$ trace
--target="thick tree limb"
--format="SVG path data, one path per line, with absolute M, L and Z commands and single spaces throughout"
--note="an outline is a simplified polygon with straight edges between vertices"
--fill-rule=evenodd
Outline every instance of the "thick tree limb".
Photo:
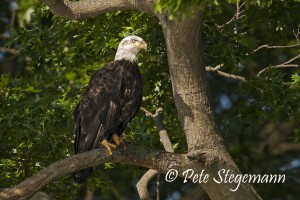
M 116 0 L 112 1 L 102 0 L 87 0 L 81 1 L 59 0 L 39 0 L 49 6 L 51 10 L 54 13 L 60 16 L 65 17 L 69 19 L 82 20 L 90 17 L 94 17 L 102 14 L 115 11 L 126 10 L 136 10 L 153 13 L 153 5 L 154 1 L 150 0 Z
M 111 157 L 104 148 L 102 148 L 75 155 L 52 164 L 21 183 L 11 188 L 6 189 L 0 192 L 0 199 L 13 200 L 19 200 L 28 199 L 44 187 L 61 177 L 82 169 L 103 164 L 107 162 L 122 163 L 127 163 L 154 169 L 162 173 L 167 171 L 171 167 L 177 169 L 180 173 L 184 170 L 183 166 L 190 167 L 185 164 L 192 163 L 183 155 L 165 152 L 153 149 L 148 149 L 138 146 L 130 144 L 127 144 L 125 151 L 115 150 L 113 155 Z

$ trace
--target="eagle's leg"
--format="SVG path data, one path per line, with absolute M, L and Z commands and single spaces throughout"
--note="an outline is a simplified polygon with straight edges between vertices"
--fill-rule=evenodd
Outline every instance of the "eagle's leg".
M 112 155 L 112 149 L 113 151 L 116 147 L 116 145 L 110 143 L 105 139 L 101 142 L 102 146 L 103 146 L 107 149 L 109 154 Z
M 124 143 L 117 134 L 113 134 L 112 139 L 115 143 L 117 146 L 124 145 Z

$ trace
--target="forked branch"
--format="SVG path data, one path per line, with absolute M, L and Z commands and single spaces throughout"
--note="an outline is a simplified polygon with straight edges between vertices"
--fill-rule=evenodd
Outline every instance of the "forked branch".
M 258 72 L 257 76 L 259 77 L 261 74 L 267 70 L 271 69 L 280 68 L 296 68 L 300 67 L 300 65 L 298 64 L 292 64 L 290 63 L 294 61 L 299 58 L 300 58 L 300 54 L 298 54 L 298 55 L 287 61 L 281 64 L 273 66 L 267 67 Z
M 217 25 L 216 23 L 217 28 L 221 29 L 222 28 L 226 25 L 227 25 L 244 17 L 245 17 L 245 13 L 244 15 L 245 9 L 243 9 L 243 7 L 245 4 L 245 2 L 243 2 L 240 6 L 239 1 L 237 1 L 236 6 L 236 11 L 232 18 L 228 21 L 225 23 L 221 25 Z
M 168 152 L 174 152 L 174 150 L 171 143 L 164 126 L 163 121 L 163 110 L 164 109 L 160 108 L 157 109 L 155 114 L 152 113 L 146 109 L 142 107 L 141 110 L 145 112 L 147 115 L 151 116 L 154 120 L 160 136 L 160 140 L 163 145 L 165 150 Z M 150 200 L 151 198 L 147 189 L 149 183 L 151 179 L 159 174 L 157 170 L 149 169 L 141 178 L 136 185 L 140 198 L 141 199 L 146 200 Z

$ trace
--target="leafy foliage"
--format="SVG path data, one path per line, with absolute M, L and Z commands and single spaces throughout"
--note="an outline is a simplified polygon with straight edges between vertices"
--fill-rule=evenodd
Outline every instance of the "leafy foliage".
M 130 34 L 138 34 L 148 43 L 149 51 L 140 55 L 139 63 L 144 79 L 144 92 L 145 100 L 142 106 L 153 112 L 159 107 L 163 107 L 165 124 L 172 142 L 177 152 L 186 152 L 185 138 L 178 121 L 172 93 L 167 61 L 164 37 L 157 19 L 147 14 L 138 12 L 115 12 L 82 21 L 66 20 L 52 14 L 49 8 L 38 3 L 34 5 L 20 1 L 18 15 L 18 24 L 24 24 L 15 28 L 12 37 L 6 41 L 7 47 L 18 49 L 18 64 L 24 67 L 20 70 L 12 70 L 13 73 L 2 73 L 0 77 L 0 143 L 0 188 L 9 187 L 16 184 L 52 163 L 73 154 L 73 124 L 72 113 L 92 74 L 114 58 L 116 47 L 122 38 Z M 267 124 L 283 125 L 287 123 L 289 127 L 280 132 L 285 142 L 300 142 L 299 126 L 300 112 L 299 108 L 300 86 L 299 70 L 287 69 L 268 69 L 259 77 L 255 76 L 263 68 L 280 64 L 299 54 L 299 48 L 263 49 L 257 52 L 252 52 L 259 46 L 264 44 L 275 45 L 289 45 L 297 42 L 293 32 L 299 28 L 299 1 L 246 1 L 244 16 L 238 19 L 232 18 L 236 10 L 237 1 L 203 1 L 161 0 L 155 3 L 156 12 L 167 12 L 171 20 L 189 13 L 190 7 L 206 5 L 206 16 L 203 30 L 205 61 L 207 65 L 214 66 L 223 63 L 222 71 L 245 76 L 248 81 L 242 84 L 234 80 L 223 78 L 209 73 L 208 78 L 219 126 L 231 153 L 244 173 L 280 173 L 284 167 L 291 165 L 292 161 L 300 160 L 294 152 L 286 152 L 274 155 L 267 147 L 260 152 L 252 149 L 269 138 L 262 139 L 263 129 Z M 104 199 L 114 199 L 114 194 L 109 192 L 104 188 L 120 188 L 119 192 L 126 195 L 127 199 L 137 198 L 134 186 L 121 190 L 121 185 L 134 185 L 145 169 L 124 165 L 112 165 L 108 163 L 99 169 L 90 180 L 90 187 L 97 188 Z M 140 111 L 126 129 L 126 140 L 146 146 L 161 147 L 153 120 Z M 298 179 L 290 179 L 284 187 L 258 185 L 254 186 L 264 198 L 284 199 L 285 195 L 295 199 L 300 196 L 294 186 Z M 69 177 L 65 177 L 45 188 L 47 192 L 57 199 L 75 199 L 80 193 L 80 187 L 72 184 Z M 297 170 L 284 170 L 287 175 L 297 177 Z M 25 19 L 34 7 L 34 14 L 28 24 Z M 172 192 L 162 194 L 165 198 Z
M 72 113 L 92 74 L 114 58 L 115 50 L 120 40 L 130 34 L 136 34 L 144 38 L 148 43 L 150 50 L 146 55 L 140 57 L 140 67 L 144 77 L 145 86 L 144 91 L 145 101 L 142 105 L 153 111 L 159 106 L 165 107 L 165 112 L 169 113 L 165 119 L 172 133 L 172 140 L 176 143 L 180 143 L 177 138 L 182 138 L 182 132 L 179 127 L 178 119 L 174 124 L 175 113 L 176 113 L 170 89 L 170 82 L 168 74 L 163 36 L 156 18 L 137 12 L 119 12 L 107 14 L 80 22 L 61 18 L 53 15 L 47 7 L 37 4 L 32 20 L 25 29 L 17 27 L 13 34 L 13 39 L 9 41 L 8 46 L 18 45 L 19 57 L 26 63 L 24 72 L 15 75 L 1 74 L 1 111 L 0 122 L 2 133 L 0 137 L 3 142 L 0 147 L 2 161 L 0 167 L 2 174 L 0 182 L 2 187 L 8 187 L 17 183 L 52 163 L 73 154 L 73 128 Z M 153 120 L 143 113 L 139 113 L 139 117 L 135 118 L 126 132 L 128 139 L 135 143 L 142 143 L 149 146 L 158 146 L 159 142 Z M 76 187 L 69 183 L 70 187 L 60 190 L 70 180 L 65 178 L 48 187 L 47 192 L 56 191 L 53 196 L 59 199 L 65 198 L 70 194 L 76 195 Z M 94 187 L 102 184 L 107 180 L 102 178 L 97 181 L 91 182 Z

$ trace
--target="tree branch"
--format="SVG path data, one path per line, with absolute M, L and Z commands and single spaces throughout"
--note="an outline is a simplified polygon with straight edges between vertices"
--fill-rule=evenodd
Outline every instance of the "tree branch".
M 49 6 L 52 12 L 60 16 L 65 17 L 69 19 L 80 20 L 92 17 L 98 16 L 98 15 L 110 12 L 124 10 L 137 10 L 146 12 L 153 13 L 153 6 L 154 0 L 116 0 L 112 1 L 100 0 L 87 0 L 81 1 L 59 0 L 39 0 Z
M 237 1 L 236 6 L 236 11 L 234 15 L 230 20 L 225 23 L 221 25 L 216 24 L 217 28 L 221 29 L 222 28 L 226 25 L 230 24 L 231 23 L 244 17 L 245 17 L 245 14 L 242 14 L 246 11 L 241 9 L 243 8 L 242 7 L 246 4 L 245 3 L 244 1 L 241 5 L 239 5 L 239 1 Z
M 244 82 L 246 82 L 246 79 L 244 77 L 240 76 L 227 73 L 219 70 L 223 64 L 219 64 L 221 65 L 218 65 L 215 67 L 208 66 L 206 67 L 205 68 L 207 72 L 213 72 L 219 75 L 224 77 L 233 79 L 238 80 Z
M 168 152 L 174 152 L 174 150 L 171 143 L 164 126 L 163 121 L 163 110 L 164 109 L 160 108 L 157 109 L 155 114 L 152 113 L 146 109 L 142 107 L 141 106 L 141 110 L 144 111 L 147 115 L 151 116 L 154 120 L 160 136 L 160 141 L 163 145 L 165 150 Z M 136 185 L 140 198 L 140 199 L 147 200 L 151 200 L 151 198 L 147 189 L 147 187 L 151 179 L 159 174 L 157 170 L 149 169 L 141 178 Z
M 279 65 L 278 65 L 267 67 L 258 72 L 257 76 L 259 77 L 262 73 L 269 69 L 280 68 L 296 68 L 300 66 L 300 65 L 296 64 L 289 64 L 293 61 L 299 58 L 300 58 L 300 54 L 298 54 L 298 55 L 287 61 Z
M 271 46 L 267 44 L 259 46 L 258 48 L 251 52 L 254 53 L 260 50 L 261 49 L 265 48 L 272 49 L 284 48 L 288 48 L 295 47 L 299 45 L 299 43 L 292 45 L 278 46 Z
M 245 82 L 247 81 L 244 77 L 228 73 L 221 71 L 220 69 L 223 65 L 224 64 L 220 64 L 214 67 L 208 66 L 205 67 L 205 68 L 207 72 L 213 72 L 221 76 L 228 78 L 239 80 L 243 82 Z M 298 55 L 283 63 L 278 65 L 267 67 L 263 69 L 257 73 L 257 77 L 258 77 L 267 70 L 271 69 L 286 68 L 296 68 L 300 67 L 300 65 L 298 64 L 292 64 L 290 63 L 300 58 L 300 54 L 298 54 Z
M 140 107 L 140 111 L 141 110 L 144 112 L 146 112 L 144 113 L 152 117 L 155 115 L 143 107 Z
M 171 142 L 169 138 L 166 130 L 164 126 L 163 119 L 163 110 L 162 108 L 158 108 L 153 116 L 154 120 L 155 120 L 155 124 L 158 130 L 160 138 L 160 142 L 163 144 L 164 148 L 167 152 L 169 152 L 173 153 L 174 151 L 174 150 L 172 146 Z
M 152 178 L 158 175 L 158 171 L 151 169 L 149 169 L 140 179 L 136 185 L 136 186 L 139 196 L 141 200 L 152 200 L 149 193 L 147 189 L 149 183 Z
M 126 150 L 122 151 L 116 149 L 111 157 L 106 150 L 102 148 L 71 156 L 71 157 L 56 162 L 47 167 L 14 187 L 0 191 L 0 199 L 13 200 L 21 200 L 28 199 L 44 187 L 53 182 L 62 176 L 64 176 L 80 170 L 86 168 L 97 166 L 108 162 L 132 164 L 149 168 L 151 168 L 160 172 L 166 172 L 171 167 L 178 170 L 179 172 L 183 172 L 185 167 L 189 167 L 186 163 L 191 163 L 184 154 L 177 154 L 165 152 L 153 149 L 149 149 L 131 144 L 126 145 Z
M 297 41 L 297 43 L 292 45 L 288 45 L 278 46 L 274 45 L 276 46 L 267 45 L 269 44 L 262 45 L 257 48 L 253 51 L 251 52 L 254 53 L 260 50 L 261 49 L 265 48 L 272 49 L 286 48 L 290 48 L 295 47 L 300 45 L 300 42 L 298 37 L 300 33 L 300 29 L 299 28 L 296 34 L 294 30 L 293 31 L 294 35 Z
M 7 52 L 11 54 L 12 54 L 16 55 L 17 53 L 18 52 L 14 49 L 2 47 L 0 47 L 0 51 Z

